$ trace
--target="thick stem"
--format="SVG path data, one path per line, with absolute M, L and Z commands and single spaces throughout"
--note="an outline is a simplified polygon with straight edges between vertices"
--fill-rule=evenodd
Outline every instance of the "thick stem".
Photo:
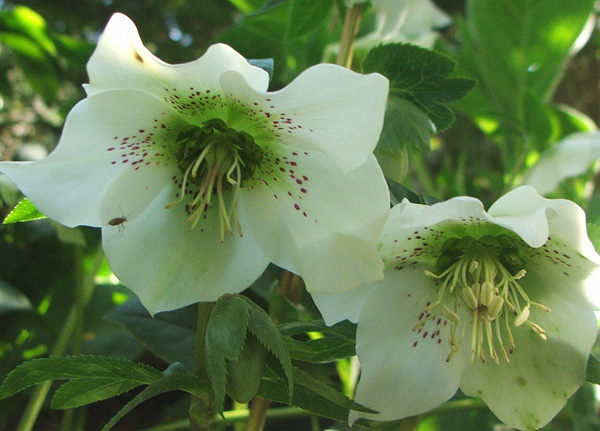
M 344 21 L 337 60 L 336 59 L 336 64 L 347 68 L 351 68 L 354 46 L 354 42 L 357 35 L 364 6 L 364 3 L 352 5 L 352 8 L 347 9 Z
M 418 416 L 411 416 L 413 417 L 408 417 L 402 420 L 400 431 L 417 431 L 418 428 L 419 418 Z
M 93 264 L 86 276 L 82 281 L 78 276 L 78 284 L 82 283 L 75 288 L 80 292 L 81 296 L 73 306 L 63 326 L 63 328 L 50 354 L 52 357 L 62 356 L 66 351 L 69 343 L 76 329 L 83 308 L 88 302 L 92 295 L 95 285 L 94 278 L 100 267 L 104 259 L 104 253 L 101 245 L 99 245 L 96 252 Z M 19 424 L 16 431 L 31 431 L 47 396 L 52 382 L 48 381 L 35 388 Z M 77 265 L 81 266 L 82 262 L 77 261 Z
M 206 355 L 206 346 L 205 339 L 207 326 L 215 303 L 207 302 L 199 303 L 198 313 L 194 366 L 194 375 L 205 381 L 210 385 L 205 359 Z M 191 431 L 208 431 L 215 416 L 215 410 L 214 401 L 211 390 L 211 398 L 208 400 L 202 399 L 192 396 L 189 410 L 190 428 Z
M 267 413 L 269 406 L 269 401 L 258 397 L 256 397 L 251 401 L 250 412 L 246 424 L 245 431 L 262 431 L 264 427 L 266 421 Z

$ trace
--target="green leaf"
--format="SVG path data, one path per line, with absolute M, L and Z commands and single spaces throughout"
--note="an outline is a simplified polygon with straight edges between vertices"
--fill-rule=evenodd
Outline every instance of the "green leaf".
M 600 385 L 600 361 L 594 355 L 590 355 L 588 361 L 586 371 L 586 381 L 599 385 Z
M 167 369 L 162 377 L 151 384 L 123 407 L 102 429 L 102 431 L 108 431 L 122 418 L 134 408 L 143 402 L 158 395 L 175 390 L 182 390 L 208 403 L 210 399 L 210 388 L 200 378 L 186 374 L 178 372 L 167 374 Z
M 294 335 L 305 334 L 311 332 L 317 332 L 325 334 L 336 334 L 340 336 L 352 339 L 355 339 L 356 331 L 356 324 L 353 323 L 346 320 L 340 322 L 332 326 L 327 326 L 323 320 L 319 319 L 314 320 L 294 322 L 281 325 L 279 327 L 280 332 L 284 335 Z
M 408 44 L 387 44 L 373 48 L 367 55 L 363 63 L 363 72 L 368 73 L 377 72 L 387 77 L 390 82 L 390 93 L 382 137 L 378 145 L 389 152 L 410 144 L 427 149 L 429 138 L 435 131 L 440 132 L 449 127 L 454 121 L 454 114 L 445 104 L 462 98 L 474 87 L 475 81 L 471 79 L 449 77 L 455 66 L 455 62 L 444 55 Z
M 159 313 L 153 317 L 146 310 L 138 299 L 132 299 L 110 311 L 106 319 L 120 325 L 147 346 L 149 350 L 169 363 L 178 362 L 182 363 L 187 372 L 191 373 L 193 369 L 194 348 L 196 337 L 197 306 L 190 306 L 169 312 Z
M 331 327 L 326 326 L 322 320 L 314 320 L 306 322 L 295 322 L 279 326 L 281 333 L 286 334 L 284 338 L 289 350 L 290 355 L 293 359 L 317 363 L 334 361 L 338 359 L 350 357 L 355 355 L 355 343 L 356 325 L 348 321 L 343 321 Z M 292 338 L 291 335 L 297 335 L 309 333 L 310 332 L 319 333 L 319 338 L 303 341 Z
M 109 378 L 116 382 L 120 381 L 134 383 L 138 385 L 151 383 L 162 376 L 161 372 L 149 366 L 121 359 L 99 356 L 82 356 L 46 358 L 31 360 L 20 365 L 9 374 L 0 388 L 0 399 L 6 398 L 26 388 L 49 380 L 74 379 L 84 379 L 92 382 L 97 379 L 103 380 L 105 384 Z
M 296 406 L 321 416 L 343 422 L 347 422 L 350 409 L 371 413 L 376 413 L 376 411 L 371 410 L 351 400 L 341 393 L 325 383 L 312 377 L 307 373 L 295 367 L 293 368 L 294 379 L 294 392 L 291 403 L 287 399 L 287 392 L 285 383 L 280 379 L 273 375 L 268 376 L 264 378 L 257 395 L 261 397 L 272 401 L 279 402 Z
M 223 405 L 226 393 L 227 379 L 227 360 L 236 360 L 242 352 L 251 315 L 249 304 L 239 296 L 227 294 L 218 299 L 216 303 L 207 326 L 206 335 L 206 362 L 208 374 L 214 391 L 216 408 L 219 413 L 223 413 Z
M 393 153 L 403 146 L 412 145 L 422 150 L 429 150 L 431 136 L 436 133 L 436 127 L 426 113 L 411 102 L 396 95 L 390 94 L 387 103 L 383 127 L 377 148 Z
M 351 340 L 335 337 L 326 337 L 313 340 L 303 341 L 296 340 L 287 336 L 285 339 L 290 355 L 293 359 L 309 362 L 317 363 L 332 362 L 344 358 L 350 357 L 355 355 L 355 340 Z
M 57 389 L 50 406 L 55 409 L 68 409 L 83 406 L 98 401 L 117 396 L 134 388 L 141 384 L 134 381 L 116 380 L 113 378 L 78 378 L 65 383 Z
M 251 16 L 255 16 L 263 14 L 268 12 L 292 0 L 268 0 L 256 11 L 249 15 Z
M 490 122 L 490 118 L 500 123 L 504 133 L 525 134 L 539 144 L 548 135 L 547 120 L 543 118 L 542 112 L 536 105 L 542 106 L 548 103 L 563 73 L 574 43 L 584 29 L 594 5 L 594 0 L 547 0 L 543 1 L 531 0 L 468 0 L 467 5 L 467 22 L 457 21 L 463 43 L 461 51 L 458 56 L 462 70 L 479 80 L 480 84 L 459 106 L 481 124 Z M 533 106 L 535 111 L 532 115 L 529 111 Z
M 46 216 L 39 212 L 31 202 L 28 198 L 24 198 L 17 204 L 4 220 L 4 224 L 9 224 L 19 222 L 23 222 L 36 220 L 46 218 Z
M 293 395 L 293 376 L 291 359 L 285 342 L 283 339 L 279 330 L 266 312 L 248 298 L 242 297 L 247 303 L 250 310 L 250 318 L 248 324 L 248 329 L 258 340 L 265 347 L 275 356 L 281 365 L 287 378 L 287 384 L 290 397 Z

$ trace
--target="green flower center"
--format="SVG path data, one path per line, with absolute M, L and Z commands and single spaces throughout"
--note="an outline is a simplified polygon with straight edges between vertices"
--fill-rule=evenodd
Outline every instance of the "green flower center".
M 518 327 L 524 324 L 528 326 L 545 341 L 546 335 L 544 329 L 529 319 L 531 305 L 550 313 L 549 307 L 532 301 L 519 283 L 526 273 L 523 267 L 525 262 L 518 251 L 517 239 L 504 234 L 496 237 L 487 235 L 477 240 L 471 237 L 453 238 L 446 241 L 442 247 L 442 252 L 436 263 L 436 273 L 425 270 L 425 274 L 440 281 L 437 300 L 425 308 L 426 314 L 436 309 L 450 321 L 450 352 L 447 358 L 448 362 L 458 350 L 457 329 L 460 323 L 459 308 L 464 307 L 472 315 L 471 338 L 472 361 L 477 357 L 482 361 L 486 361 L 486 350 L 495 362 L 499 363 L 498 349 L 505 361 L 510 362 L 507 347 L 511 352 L 515 345 L 511 327 Z M 418 322 L 412 330 L 416 331 L 426 323 L 426 319 Z M 503 332 L 508 337 L 508 347 L 503 338 Z
M 240 189 L 244 180 L 252 177 L 263 156 L 263 151 L 255 142 L 250 134 L 229 128 L 223 120 L 216 118 L 203 122 L 204 127 L 190 126 L 179 132 L 177 142 L 178 150 L 175 156 L 178 161 L 178 167 L 183 174 L 180 194 L 177 200 L 168 204 L 167 209 L 174 207 L 185 199 L 186 195 L 191 195 L 191 203 L 185 207 L 189 214 L 188 221 L 194 229 L 204 212 L 213 205 L 213 195 L 216 195 L 220 222 L 221 242 L 226 232 L 233 232 L 232 226 L 236 226 L 241 237 L 242 233 L 237 216 L 237 203 Z M 224 192 L 232 189 L 230 202 L 225 204 Z

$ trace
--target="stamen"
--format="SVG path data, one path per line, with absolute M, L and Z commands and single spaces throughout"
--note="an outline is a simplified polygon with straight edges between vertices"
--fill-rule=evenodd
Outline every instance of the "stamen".
M 453 238 L 442 246 L 442 252 L 436 265 L 440 270 L 439 274 L 425 269 L 425 275 L 439 281 L 436 301 L 426 306 L 424 310 L 427 316 L 422 315 L 412 330 L 417 331 L 433 318 L 436 308 L 450 323 L 450 352 L 445 360 L 450 361 L 459 348 L 460 341 L 470 328 L 471 346 L 471 360 L 478 358 L 482 361 L 486 360 L 486 350 L 493 361 L 499 364 L 501 356 L 509 364 L 509 354 L 516 347 L 512 329 L 526 325 L 543 339 L 547 339 L 545 330 L 539 325 L 529 320 L 531 305 L 550 313 L 549 307 L 532 301 L 518 282 L 527 274 L 523 268 L 513 274 L 503 265 L 498 249 L 490 245 L 484 245 L 469 237 L 464 241 Z M 510 248 L 510 263 L 524 263 L 516 248 Z M 460 303 L 472 315 L 470 320 L 459 319 L 458 311 Z M 501 319 L 502 315 L 510 349 L 506 346 L 502 336 Z M 493 236 L 485 239 L 491 244 L 498 243 Z M 454 251 L 453 247 L 459 248 L 460 252 Z
M 242 229 L 237 216 L 237 208 L 239 193 L 243 179 L 251 178 L 263 156 L 263 151 L 249 134 L 229 128 L 223 120 L 217 118 L 206 121 L 202 127 L 191 126 L 179 132 L 177 146 L 178 165 L 183 173 L 179 198 L 165 205 L 167 209 L 173 208 L 189 196 L 192 186 L 196 187 L 190 202 L 186 207 L 188 214 L 187 222 L 191 224 L 190 230 L 194 229 L 212 205 L 212 196 L 216 193 L 216 208 L 219 212 L 220 235 L 222 243 L 226 232 L 233 232 L 234 224 L 240 236 L 242 236 Z M 226 202 L 226 193 L 232 189 L 230 201 Z

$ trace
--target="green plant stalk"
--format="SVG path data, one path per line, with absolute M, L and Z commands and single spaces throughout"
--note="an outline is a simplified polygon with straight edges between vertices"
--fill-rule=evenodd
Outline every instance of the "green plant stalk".
M 200 302 L 198 308 L 198 316 L 194 363 L 194 375 L 202 379 L 210 386 L 210 381 L 206 366 L 206 330 L 214 306 L 214 302 Z M 212 391 L 210 391 L 210 399 L 202 399 L 192 395 L 189 412 L 190 431 L 208 431 L 216 413 L 215 411 L 214 398 Z
M 73 334 L 79 322 L 79 316 L 83 313 L 83 309 L 91 297 L 95 287 L 94 278 L 98 271 L 104 259 L 104 255 L 101 243 L 97 248 L 92 266 L 84 279 L 78 278 L 78 283 L 81 279 L 81 286 L 76 287 L 77 291 L 82 291 L 82 296 L 81 301 L 76 301 L 71 310 L 63 326 L 63 328 L 49 356 L 62 356 L 66 351 Z M 16 431 L 31 431 L 48 394 L 51 384 L 51 380 L 35 388 L 22 416 Z M 81 261 L 77 261 L 78 266 L 81 266 Z
M 400 427 L 400 431 L 417 431 L 418 427 L 419 420 L 419 416 L 412 416 L 403 419 Z
M 336 64 L 347 68 L 351 68 L 352 59 L 354 50 L 354 42 L 357 35 L 364 6 L 364 3 L 353 5 L 351 8 L 347 9 L 344 21 Z
M 309 417 L 312 413 L 296 407 L 283 407 L 268 410 L 266 417 L 272 419 L 300 418 Z M 221 416 L 215 416 L 213 423 L 238 423 L 246 421 L 250 414 L 250 409 L 238 409 L 240 410 L 225 411 L 222 418 Z M 181 420 L 165 424 L 155 426 L 139 431 L 171 431 L 188 430 L 190 425 L 189 420 Z
M 84 333 L 83 329 L 85 305 L 84 279 L 83 268 L 83 247 L 75 244 L 74 249 L 76 266 L 75 269 L 76 284 L 75 297 L 75 311 L 76 309 L 75 325 L 72 340 L 72 355 L 80 355 L 82 350 Z M 76 413 L 76 409 L 69 409 L 64 412 L 61 423 L 60 431 L 71 431 L 75 429 Z

